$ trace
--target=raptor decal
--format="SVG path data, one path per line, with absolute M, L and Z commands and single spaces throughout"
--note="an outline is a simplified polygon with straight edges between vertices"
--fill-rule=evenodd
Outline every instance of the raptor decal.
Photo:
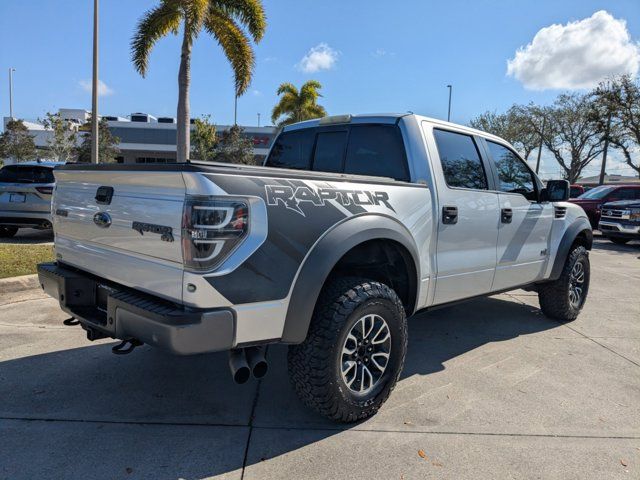
M 315 189 L 307 186 L 265 185 L 265 192 L 267 204 L 271 206 L 276 206 L 280 205 L 301 215 L 306 216 L 305 212 L 301 209 L 301 204 L 310 204 L 316 207 L 323 207 L 327 201 L 334 200 L 344 206 L 356 205 L 360 206 L 373 205 L 378 206 L 383 205 L 395 213 L 395 209 L 390 205 L 388 192 L 382 191 L 351 190 L 347 189 L 327 188 L 322 187 Z

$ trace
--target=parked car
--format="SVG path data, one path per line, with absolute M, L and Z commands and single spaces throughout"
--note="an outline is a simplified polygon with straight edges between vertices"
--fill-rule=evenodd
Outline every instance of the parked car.
M 598 228 L 598 224 L 600 220 L 602 205 L 606 203 L 621 200 L 631 200 L 640 199 L 640 184 L 636 185 L 631 184 L 627 185 L 602 185 L 589 190 L 577 198 L 568 200 L 582 207 L 585 211 L 593 229 Z
M 562 180 L 549 181 L 545 186 L 506 140 L 476 130 L 411 114 L 327 117 L 284 127 L 262 167 L 199 162 L 147 165 L 67 165 L 57 169 L 54 199 L 57 262 L 38 266 L 40 285 L 50 295 L 85 329 L 89 340 L 107 337 L 123 340 L 113 351 L 125 354 L 144 342 L 181 355 L 228 350 L 231 373 L 238 383 L 266 374 L 265 344 L 289 343 L 288 366 L 293 385 L 303 402 L 328 418 L 349 422 L 373 415 L 389 396 L 401 374 L 407 348 L 407 315 L 459 301 L 522 287 L 538 292 L 543 313 L 565 322 L 576 318 L 584 304 L 589 289 L 589 251 L 593 234 L 584 210 L 568 202 L 569 183 Z
M 602 206 L 601 212 L 601 219 L 599 223 L 599 229 L 605 237 L 617 244 L 624 244 L 634 239 L 640 240 L 640 200 L 626 200 L 607 203 Z
M 576 198 L 586 192 L 585 188 L 584 186 L 575 184 L 570 186 L 570 198 Z
M 0 238 L 14 237 L 19 228 L 25 228 L 48 229 L 52 228 L 51 213 L 51 199 L 55 184 L 53 169 L 64 164 L 61 162 L 26 162 L 5 166 L 0 169 Z

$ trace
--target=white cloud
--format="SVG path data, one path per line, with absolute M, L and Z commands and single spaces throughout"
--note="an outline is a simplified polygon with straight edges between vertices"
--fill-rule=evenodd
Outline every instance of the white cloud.
M 252 89 L 251 91 L 252 95 L 257 97 L 262 96 L 262 92 L 256 89 Z
M 578 89 L 591 88 L 605 78 L 622 74 L 637 75 L 640 65 L 640 45 L 632 40 L 626 26 L 626 21 L 615 18 L 604 10 L 594 13 L 591 17 L 562 25 L 554 24 L 539 30 L 530 43 L 518 49 L 514 58 L 508 60 L 507 74 L 519 80 L 526 88 L 535 90 L 554 89 Z
M 314 73 L 323 70 L 328 70 L 332 69 L 338 60 L 339 52 L 333 49 L 327 43 L 321 43 L 316 46 L 311 48 L 308 52 L 296 66 L 304 73 Z
M 112 95 L 115 91 L 101 80 L 98 80 L 98 96 L 105 96 Z M 92 93 L 92 84 L 91 80 L 80 80 L 79 83 L 80 87 L 87 92 Z

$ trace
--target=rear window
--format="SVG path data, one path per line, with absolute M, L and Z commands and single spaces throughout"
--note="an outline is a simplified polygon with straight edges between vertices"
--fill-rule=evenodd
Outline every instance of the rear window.
M 276 141 L 267 160 L 266 165 L 273 167 L 310 170 L 311 159 L 311 155 L 315 138 L 315 130 L 311 129 L 305 129 L 296 131 L 282 133 Z
M 36 166 L 22 166 L 13 165 L 9 166 L 6 166 L 0 169 L 0 183 L 54 183 L 55 179 L 51 168 Z
M 410 181 L 404 145 L 399 127 L 395 125 L 352 125 L 341 128 L 332 127 L 326 128 L 312 128 L 281 133 L 276 141 L 265 163 L 266 166 L 327 172 L 386 177 L 402 181 Z

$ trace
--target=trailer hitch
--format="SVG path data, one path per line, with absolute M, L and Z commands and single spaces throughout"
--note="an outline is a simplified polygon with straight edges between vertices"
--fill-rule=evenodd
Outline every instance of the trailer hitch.
M 79 320 L 74 317 L 71 317 L 64 320 L 63 323 L 66 326 L 75 326 L 80 324 Z
M 137 347 L 143 345 L 143 342 L 136 339 L 131 339 L 129 340 L 124 340 L 119 344 L 113 347 L 112 348 L 112 353 L 119 355 L 125 355 L 130 353 Z

